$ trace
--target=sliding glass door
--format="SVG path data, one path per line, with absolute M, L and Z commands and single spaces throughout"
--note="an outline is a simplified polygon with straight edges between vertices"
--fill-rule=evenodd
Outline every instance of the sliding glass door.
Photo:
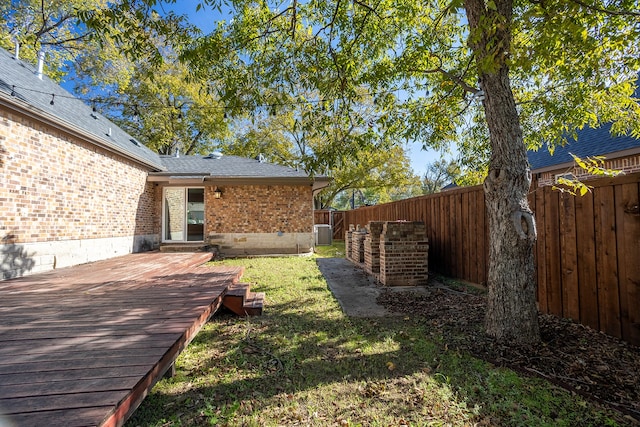
M 168 187 L 164 189 L 163 206 L 163 241 L 170 242 L 204 241 L 204 188 Z

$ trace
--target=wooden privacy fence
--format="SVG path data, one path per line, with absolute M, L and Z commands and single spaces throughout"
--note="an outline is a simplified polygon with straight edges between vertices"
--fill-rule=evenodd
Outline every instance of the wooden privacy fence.
M 538 235 L 536 245 L 537 297 L 540 311 L 571 319 L 640 346 L 640 173 L 615 178 L 592 180 L 587 183 L 594 189 L 583 197 L 560 192 L 548 187 L 533 188 L 529 198 L 531 207 L 535 213 Z M 489 231 L 487 225 L 484 194 L 480 185 L 344 212 L 344 223 L 347 230 L 350 225 L 365 225 L 370 221 L 401 220 L 424 221 L 429 239 L 429 265 L 431 270 L 449 276 L 484 285 L 487 279 Z

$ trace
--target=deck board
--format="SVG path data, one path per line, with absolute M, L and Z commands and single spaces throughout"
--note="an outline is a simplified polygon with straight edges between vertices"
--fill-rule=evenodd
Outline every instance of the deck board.
M 239 280 L 243 269 L 236 267 L 210 267 L 201 265 L 208 260 L 207 254 L 163 253 L 155 252 L 127 256 L 0 282 L 0 412 L 16 426 L 116 426 L 124 422 L 206 321 L 219 307 L 226 289 Z

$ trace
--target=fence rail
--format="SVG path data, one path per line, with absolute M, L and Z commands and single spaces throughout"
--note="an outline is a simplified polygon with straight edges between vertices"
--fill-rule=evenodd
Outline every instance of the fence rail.
M 640 346 L 640 173 L 620 177 L 588 181 L 593 188 L 587 195 L 580 197 L 557 191 L 547 186 L 532 190 L 529 198 L 531 207 L 535 213 L 538 237 L 535 247 L 538 303 L 540 311 L 571 319 Z M 429 239 L 429 267 L 437 273 L 484 285 L 487 279 L 489 231 L 487 227 L 484 193 L 480 185 L 374 206 L 341 212 L 346 230 L 351 224 L 364 226 L 370 221 L 401 220 L 424 221 Z

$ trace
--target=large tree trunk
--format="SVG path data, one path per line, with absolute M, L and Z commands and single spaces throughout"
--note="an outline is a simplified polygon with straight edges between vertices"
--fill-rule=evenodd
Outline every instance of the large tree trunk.
M 509 79 L 509 72 L 506 62 L 510 46 L 510 27 L 513 4 L 511 0 L 495 0 L 496 9 L 486 7 L 484 0 L 465 0 L 465 7 L 470 27 L 470 43 L 475 55 L 481 85 L 485 98 L 483 103 L 490 136 L 492 151 L 488 176 L 484 183 L 490 238 L 488 282 L 488 305 L 485 322 L 487 333 L 502 342 L 517 343 L 532 343 L 540 340 L 536 303 L 534 256 L 533 252 L 536 235 L 534 218 L 528 204 L 527 194 L 532 181 L 519 119 Z

